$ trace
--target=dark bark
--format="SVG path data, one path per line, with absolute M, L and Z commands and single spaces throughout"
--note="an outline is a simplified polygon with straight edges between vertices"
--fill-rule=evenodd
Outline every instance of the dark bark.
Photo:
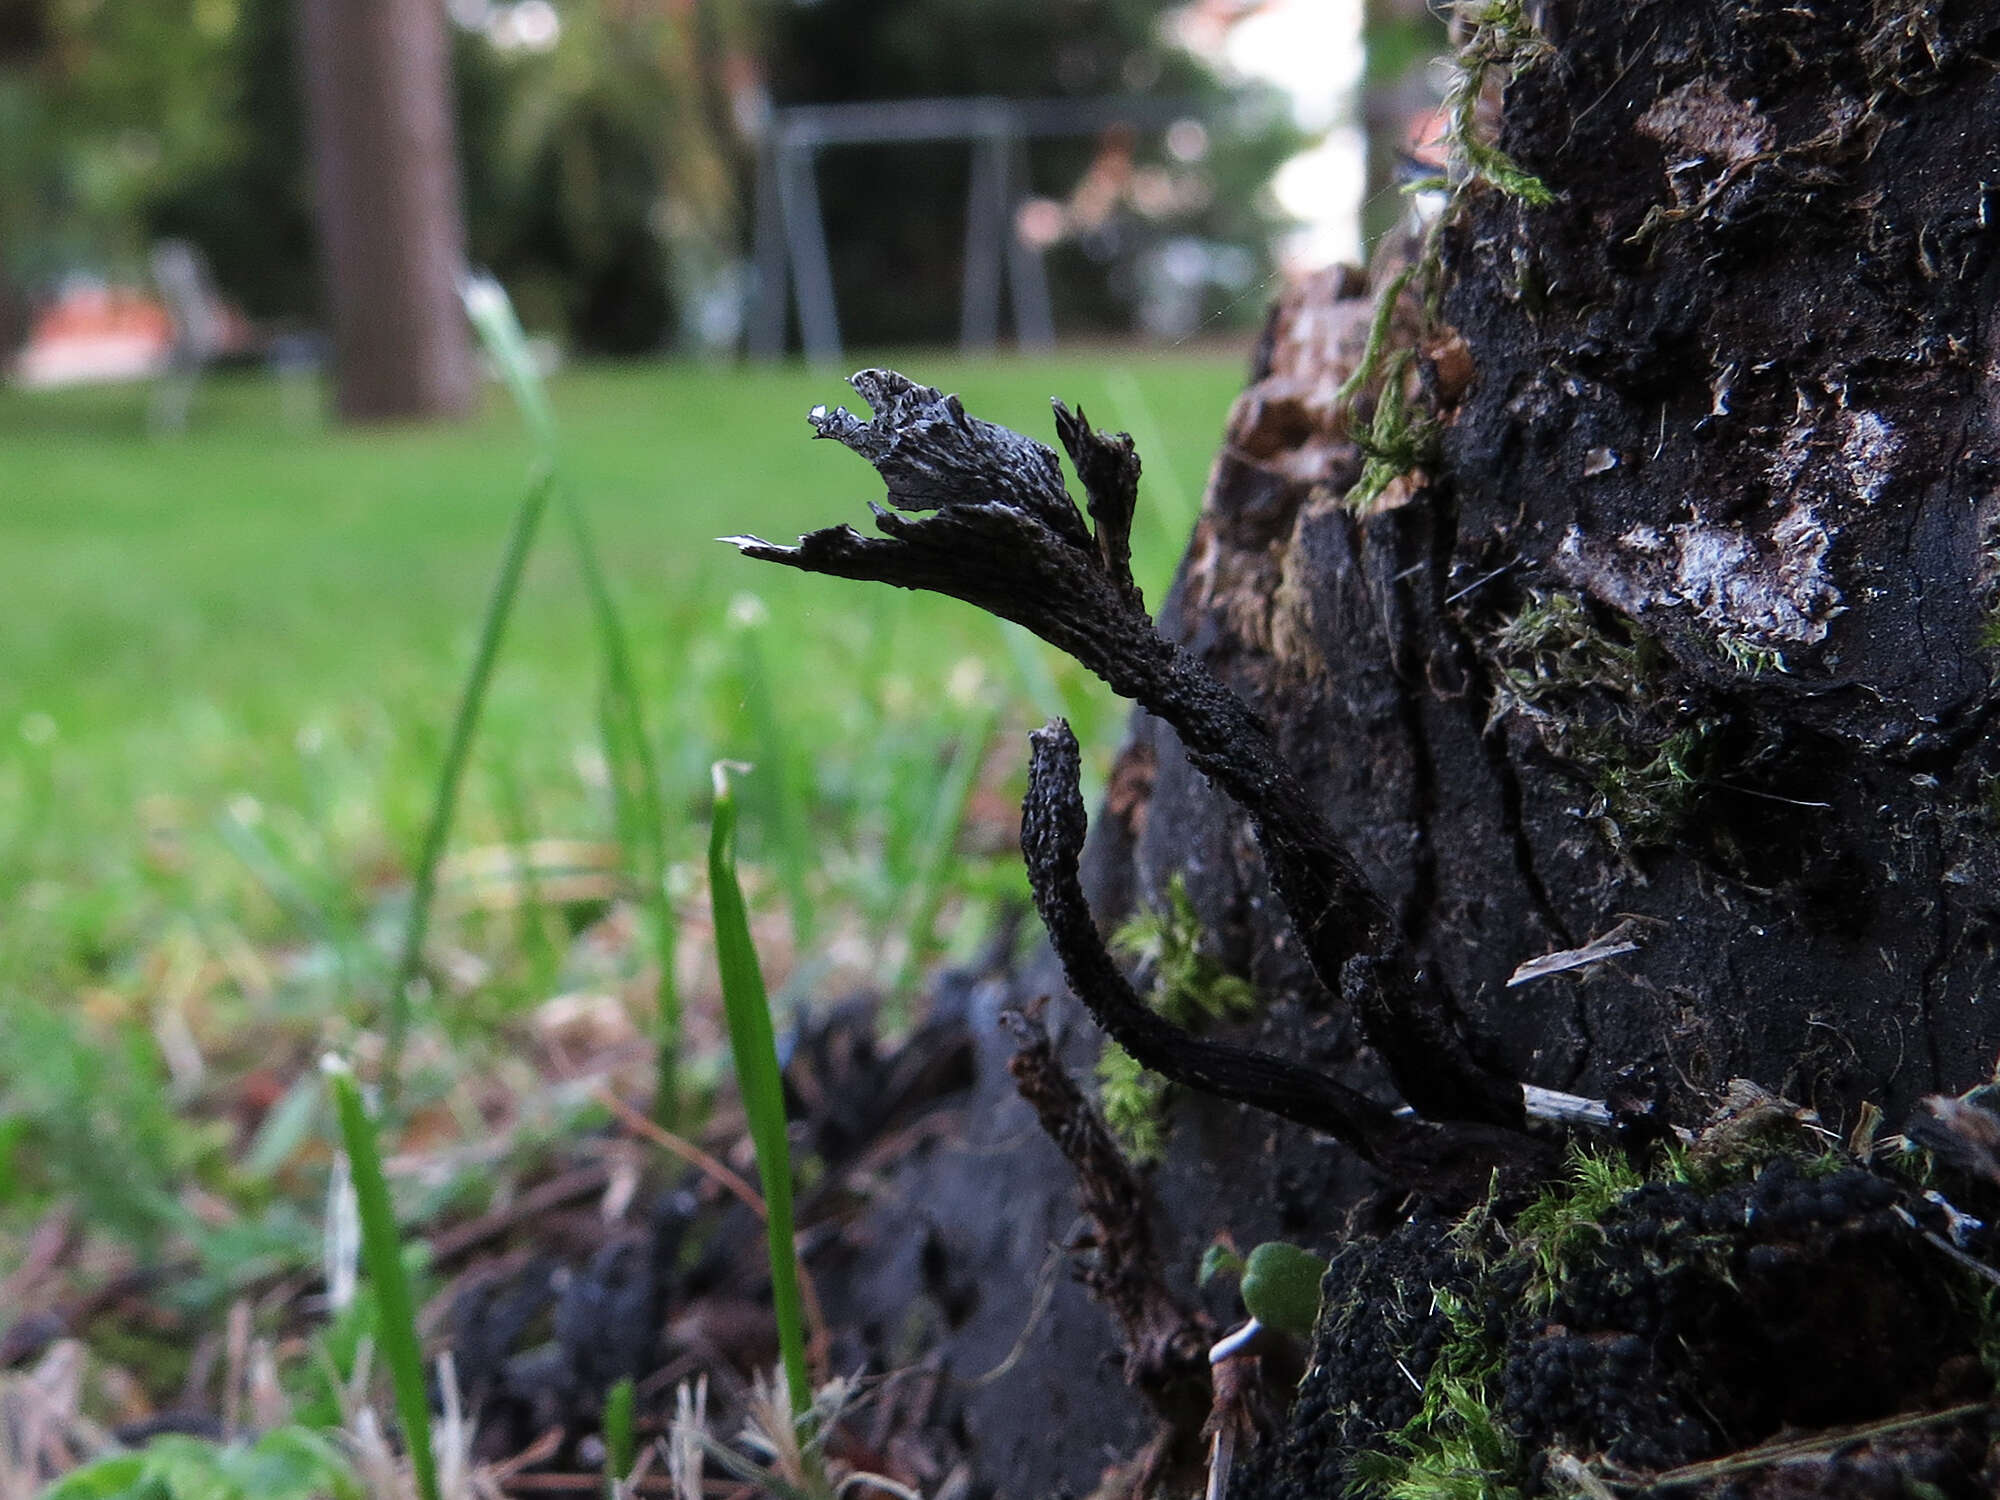
M 476 372 L 457 288 L 465 253 L 449 81 L 449 41 L 444 8 L 433 0 L 298 0 L 323 270 L 333 337 L 337 411 L 348 422 L 464 415 L 476 396 Z
M 1823 1140 L 1845 1140 L 1873 1105 L 1899 1130 L 1923 1099 L 1990 1079 L 1999 1048 L 2000 852 L 1992 626 L 2000 551 L 2000 195 L 2000 7 L 1575 2 L 1539 9 L 1549 45 L 1507 87 L 1498 148 L 1553 195 L 1545 207 L 1472 179 L 1453 198 L 1432 289 L 1421 272 L 1388 327 L 1418 412 L 1438 425 L 1421 464 L 1360 513 L 1346 504 L 1366 457 L 1335 391 L 1362 360 L 1374 296 L 1339 274 L 1297 287 L 1278 310 L 1225 438 L 1190 550 L 1159 620 L 1175 656 L 1226 684 L 1351 868 L 1346 932 L 1377 908 L 1394 971 L 1423 977 L 1474 1075 L 1643 1101 L 1696 1128 L 1739 1076 L 1813 1107 Z M 1777 1176 L 1677 1197 L 1749 1294 L 1703 1333 L 1659 1299 L 1648 1323 L 1586 1279 L 1556 1332 L 1507 1310 L 1495 1327 L 1523 1368 L 1646 1396 L 1626 1422 L 1658 1445 L 1626 1454 L 1640 1471 L 1758 1450 L 1787 1426 L 1862 1426 L 1899 1412 L 1942 1412 L 1933 1426 L 1841 1440 L 1781 1471 L 1824 1494 L 1911 1480 L 1967 1494 L 1991 1431 L 1953 1406 L 1979 1394 L 1951 1229 L 1915 1196 L 1856 1165 L 1823 1194 Z M 1396 1029 L 1330 983 L 1255 786 L 1231 782 L 1173 702 L 1105 673 L 1143 703 L 1082 862 L 1082 888 L 1103 927 L 1185 880 L 1223 961 L 1255 982 L 1267 1009 L 1230 1042 L 1283 1054 L 1368 1097 L 1422 1093 Z M 1214 1229 L 1352 1248 L 1341 1283 L 1368 1297 L 1470 1275 L 1438 1219 L 1359 1211 L 1385 1178 L 1237 1105 L 1183 1100 L 1154 1188 L 1170 1226 L 1164 1259 L 1185 1274 Z M 1131 1447 L 1134 1409 L 1075 1358 L 1074 1306 L 1035 1384 L 970 1398 L 966 1423 L 1008 1494 L 1089 1483 L 1097 1431 Z M 1003 1149 L 997 1124 L 971 1183 L 940 1161 L 911 1168 L 996 1289 L 1030 1279 L 993 1213 L 1059 1218 L 1068 1188 L 1049 1157 Z M 1932 1104 L 1918 1123 L 1953 1197 L 1990 1220 L 1999 1206 L 1980 1117 Z M 1259 1493 L 1326 1493 L 1343 1479 L 1349 1442 L 1386 1443 L 1387 1405 L 1350 1433 L 1300 1427 Z M 1522 964 L 1620 927 L 1639 948 L 1509 987 Z M 1671 1242 L 1657 1203 L 1612 1215 L 1636 1276 Z M 1340 1411 L 1344 1344 L 1326 1329 L 1299 1410 Z M 1379 1392 L 1424 1379 L 1438 1346 L 1388 1342 Z M 1518 1407 L 1537 1441 L 1584 1442 L 1598 1418 Z M 1757 1465 L 1678 1492 L 1794 1493 Z M 961 1330 L 968 1353 L 1013 1333 L 1004 1294 Z M 1032 1438 L 1083 1423 L 1073 1461 Z

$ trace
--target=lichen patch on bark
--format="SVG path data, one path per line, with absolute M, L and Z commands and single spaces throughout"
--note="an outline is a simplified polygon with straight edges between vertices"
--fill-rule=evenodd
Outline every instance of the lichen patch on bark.
M 1775 126 L 1753 104 L 1734 100 L 1716 80 L 1704 77 L 1693 81 L 1660 98 L 1637 119 L 1635 127 L 1639 133 L 1666 144 L 1682 155 L 1690 153 L 1735 165 L 1770 149 L 1776 138 Z
M 1620 612 L 1642 619 L 1663 610 L 1684 609 L 1723 638 L 1778 652 L 1822 642 L 1842 599 L 1827 568 L 1832 536 L 1810 505 L 1794 504 L 1763 533 L 1746 526 L 1692 521 L 1662 529 L 1641 523 L 1610 542 L 1592 538 L 1578 525 L 1570 526 L 1553 560 L 1557 574 Z

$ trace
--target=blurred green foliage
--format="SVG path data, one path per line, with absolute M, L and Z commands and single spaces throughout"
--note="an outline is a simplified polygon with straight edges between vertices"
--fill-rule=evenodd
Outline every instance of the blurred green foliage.
M 43 1493 L 42 1500 L 364 1500 L 367 1490 L 333 1440 L 303 1426 L 282 1426 L 252 1441 L 222 1443 L 199 1437 L 168 1435 L 153 1439 L 142 1452 L 119 1452 L 78 1468 Z
M 1135 165 L 1199 184 L 1167 207 L 1125 204 L 1105 222 L 1054 247 L 1047 258 L 1063 332 L 1129 331 L 1146 255 L 1173 241 L 1234 246 L 1237 279 L 1255 284 L 1269 227 L 1258 189 L 1298 140 L 1278 96 L 1232 94 L 1162 34 L 1165 0 L 827 0 L 808 5 L 771 0 L 570 0 L 550 48 L 497 44 L 493 28 L 455 26 L 454 71 L 469 252 L 511 289 L 530 327 L 561 335 L 582 351 L 630 355 L 692 344 L 743 288 L 757 145 L 770 106 L 860 99 L 989 94 L 1028 98 L 1146 94 L 1191 100 L 1208 128 L 1199 161 L 1170 161 L 1155 131 L 1136 140 Z M 0 347 L 21 330 L 24 296 L 44 292 L 68 269 L 141 277 L 148 244 L 168 235 L 197 243 L 229 297 L 266 323 L 313 324 L 317 316 L 309 165 L 290 0 L 25 0 L 22 25 L 0 29 Z M 948 341 L 956 336 L 969 149 L 940 145 L 828 150 L 818 169 L 845 331 L 851 343 Z M 1076 187 L 1102 142 L 1078 138 L 1030 145 L 1027 189 L 1061 199 Z M 1262 299 L 1221 289 L 1212 298 L 1253 319 Z M 517 7 L 469 0 L 454 12 L 498 16 Z

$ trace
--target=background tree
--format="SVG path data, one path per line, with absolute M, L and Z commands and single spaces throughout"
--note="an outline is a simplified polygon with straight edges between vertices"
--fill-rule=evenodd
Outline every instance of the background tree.
M 301 0 L 301 34 L 322 259 L 327 281 L 338 411 L 348 420 L 458 415 L 469 409 L 477 392 L 470 340 L 456 295 L 466 260 L 451 101 L 447 17 L 432 0 Z

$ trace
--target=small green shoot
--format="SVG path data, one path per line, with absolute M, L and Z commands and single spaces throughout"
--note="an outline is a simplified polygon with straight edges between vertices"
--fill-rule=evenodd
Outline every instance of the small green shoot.
M 635 1386 L 631 1377 L 625 1376 L 615 1383 L 607 1394 L 602 1418 L 602 1434 L 606 1452 L 604 1477 L 607 1500 L 616 1500 L 627 1476 L 631 1475 L 636 1462 L 635 1419 Z
M 1320 1287 L 1328 1268 L 1328 1262 L 1293 1244 L 1274 1240 L 1256 1246 L 1245 1260 L 1240 1292 L 1246 1309 L 1262 1324 L 1302 1339 L 1312 1335 L 1320 1303 Z
M 389 1371 L 420 1500 L 439 1500 L 438 1478 L 431 1435 L 429 1402 L 413 1302 L 402 1258 L 402 1246 L 382 1168 L 376 1135 L 351 1068 L 341 1059 L 329 1057 L 322 1063 L 333 1098 L 343 1145 L 347 1155 L 360 1222 L 362 1262 L 373 1285 L 379 1313 L 379 1338 Z
M 736 873 L 736 804 L 729 780 L 729 771 L 749 769 L 719 761 L 713 769 L 715 803 L 709 851 L 709 870 L 716 951 L 732 1055 L 756 1156 L 766 1211 L 767 1244 L 782 1362 L 790 1407 L 795 1419 L 807 1413 L 813 1393 L 806 1366 L 803 1303 L 799 1284 L 792 1207 L 792 1176 L 782 1081 L 767 993 L 749 928 L 747 910 Z

